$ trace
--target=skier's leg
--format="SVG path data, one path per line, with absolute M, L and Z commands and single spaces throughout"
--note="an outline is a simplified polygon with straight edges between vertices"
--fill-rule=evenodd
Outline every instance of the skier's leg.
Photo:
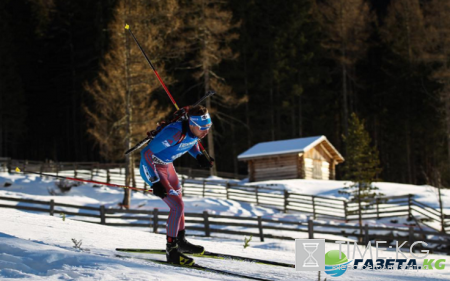
M 192 244 L 186 240 L 185 235 L 185 228 L 184 207 L 183 209 L 177 230 L 177 240 L 180 252 L 186 253 L 201 254 L 204 252 L 204 247 L 197 245 Z M 175 170 L 173 165 L 171 163 L 168 168 L 168 178 L 171 186 L 176 190 L 181 191 L 181 186 L 179 182 L 178 177 Z M 181 192 L 179 192 L 179 198 L 184 205 Z
M 169 217 L 166 224 L 167 241 L 166 248 L 166 253 L 167 261 L 171 263 L 186 265 L 190 265 L 194 264 L 194 260 L 191 258 L 184 255 L 179 251 L 177 237 L 181 219 L 182 219 L 184 212 L 184 204 L 180 194 L 173 192 L 179 189 L 178 183 L 174 181 L 171 171 L 170 165 L 158 165 L 157 163 L 156 168 L 162 185 L 166 188 L 167 196 L 162 200 L 169 206 L 170 210 Z
M 161 184 L 166 188 L 167 196 L 162 200 L 170 207 L 170 212 L 169 217 L 167 223 L 167 235 L 173 237 L 177 237 L 180 225 L 184 227 L 184 207 L 184 203 L 182 199 L 181 192 L 179 194 L 173 191 L 178 191 L 181 187 L 180 185 L 172 164 L 166 165 L 157 165 L 156 166 L 160 179 Z M 183 223 L 180 223 L 182 219 Z
M 172 195 L 168 193 L 167 197 L 166 197 L 162 200 L 169 206 L 170 210 L 169 216 L 166 224 L 167 234 L 169 236 L 173 237 L 177 237 L 179 229 L 180 222 L 182 215 L 184 212 L 184 203 L 181 199 L 180 196 Z

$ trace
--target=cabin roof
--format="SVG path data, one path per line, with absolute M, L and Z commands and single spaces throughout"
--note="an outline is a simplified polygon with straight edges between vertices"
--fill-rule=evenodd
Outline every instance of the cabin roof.
M 237 156 L 239 160 L 247 160 L 255 158 L 262 158 L 268 156 L 273 156 L 283 154 L 290 154 L 306 152 L 310 149 L 322 143 L 324 147 L 333 157 L 339 163 L 343 162 L 344 158 L 342 156 L 327 139 L 325 136 L 313 136 L 315 137 L 310 137 L 275 141 L 259 143 Z

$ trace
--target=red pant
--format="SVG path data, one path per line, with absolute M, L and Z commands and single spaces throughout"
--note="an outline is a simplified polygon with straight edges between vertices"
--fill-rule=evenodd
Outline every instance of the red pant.
M 181 187 L 176 172 L 172 163 L 167 165 L 155 164 L 156 169 L 160 178 L 160 181 L 166 189 L 167 195 L 163 200 L 170 208 L 170 213 L 166 225 L 166 231 L 168 236 L 173 237 L 177 237 L 179 230 L 185 230 L 184 208 L 184 204 L 181 193 L 176 195 L 170 194 L 170 190 L 181 191 Z

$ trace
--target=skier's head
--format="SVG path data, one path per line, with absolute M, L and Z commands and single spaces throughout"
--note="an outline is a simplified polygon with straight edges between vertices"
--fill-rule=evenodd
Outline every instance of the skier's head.
M 208 112 L 207 108 L 201 105 L 200 105 L 189 108 L 188 117 L 189 115 L 189 123 L 190 131 L 197 137 L 201 139 L 207 135 L 212 124 L 210 116 Z

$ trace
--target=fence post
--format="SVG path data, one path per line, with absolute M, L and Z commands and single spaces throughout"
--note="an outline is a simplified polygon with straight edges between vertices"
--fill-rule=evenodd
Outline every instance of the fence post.
M 107 176 L 107 183 L 110 183 L 110 172 L 109 168 L 106 168 Z
M 412 214 L 411 210 L 412 204 L 412 196 L 413 196 L 412 194 L 408 194 L 408 220 L 411 220 L 412 218 Z
M 256 217 L 258 218 L 258 224 L 260 239 L 261 242 L 264 242 L 263 228 L 262 225 L 262 217 L 260 216 Z
M 377 217 L 377 221 L 380 217 L 379 216 L 379 198 L 376 198 L 376 207 Z
M 106 206 L 102 205 L 100 207 L 100 214 L 101 224 L 105 224 L 105 219 L 106 221 L 105 214 L 105 207 Z
M 7 169 L 8 173 L 11 173 L 12 161 L 10 157 L 7 162 Z
M 284 190 L 284 213 L 288 213 L 287 212 L 288 198 L 289 194 L 287 190 Z
M 414 228 L 413 226 L 409 226 L 409 246 L 411 246 L 414 242 Z
M 308 233 L 309 239 L 314 239 L 314 229 L 313 220 L 308 220 Z
M 182 177 L 181 184 L 181 185 L 184 189 L 185 183 L 185 179 L 186 178 Z
M 154 208 L 153 213 L 153 231 L 154 233 L 158 233 L 158 209 L 156 208 Z
M 257 185 L 255 188 L 256 203 L 258 206 L 259 204 L 259 188 Z
M 205 235 L 206 237 L 210 237 L 210 230 L 208 216 L 208 212 L 206 211 L 203 212 L 204 221 L 205 231 Z
M 94 173 L 93 175 L 94 170 L 94 166 L 92 164 L 91 166 L 91 170 L 90 173 L 91 171 L 90 175 L 90 179 L 93 180 Z
M 50 211 L 49 209 L 50 216 L 54 216 L 54 201 L 52 198 L 50 201 Z
M 364 227 L 364 244 L 370 243 L 369 242 L 369 229 L 368 224 L 365 224 Z
M 347 202 L 345 201 L 343 201 L 344 207 L 344 217 L 346 222 L 348 222 L 347 217 L 348 217 L 347 206 Z
M 227 181 L 226 186 L 226 198 L 229 199 L 229 191 L 230 185 Z
M 206 180 L 203 180 L 202 196 L 204 199 L 205 195 L 206 183 Z
M 40 166 L 40 175 L 42 178 L 42 174 L 44 170 L 44 165 L 45 165 L 43 161 Z
M 312 196 L 312 200 L 313 214 L 313 219 L 316 219 L 315 204 L 315 196 Z

